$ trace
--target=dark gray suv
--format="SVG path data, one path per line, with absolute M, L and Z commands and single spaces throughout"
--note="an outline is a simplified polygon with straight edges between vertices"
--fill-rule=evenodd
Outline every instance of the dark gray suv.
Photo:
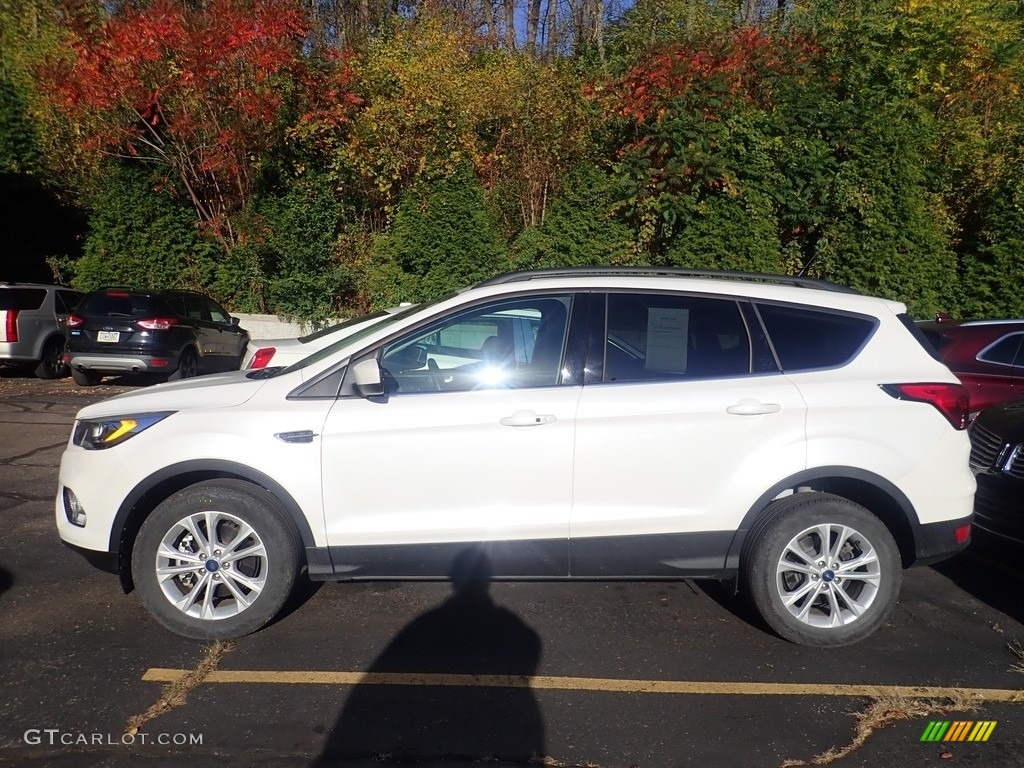
M 68 341 L 65 359 L 77 384 L 85 386 L 97 384 L 104 375 L 157 374 L 173 379 L 182 379 L 208 373 L 238 369 L 249 339 L 248 332 L 239 327 L 238 318 L 232 317 L 214 300 L 202 294 L 176 290 L 139 290 L 108 288 L 88 293 L 68 320 Z
M 82 293 L 66 287 L 42 284 L 0 282 L 0 363 L 30 370 L 39 378 L 52 379 L 67 375 L 67 370 L 63 360 L 65 341 L 65 323 L 68 315 L 82 297 Z

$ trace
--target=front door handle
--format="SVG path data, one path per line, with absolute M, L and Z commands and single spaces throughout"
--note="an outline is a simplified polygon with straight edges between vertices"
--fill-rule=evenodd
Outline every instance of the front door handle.
M 554 423 L 557 420 L 555 416 L 550 414 L 538 414 L 531 410 L 524 409 L 515 411 L 511 416 L 504 417 L 500 419 L 500 424 L 506 426 L 518 427 L 537 426 Z
M 759 415 L 777 413 L 781 411 L 781 405 L 774 403 L 762 403 L 761 401 L 753 399 L 743 399 L 737 404 L 727 407 L 727 413 L 735 415 Z

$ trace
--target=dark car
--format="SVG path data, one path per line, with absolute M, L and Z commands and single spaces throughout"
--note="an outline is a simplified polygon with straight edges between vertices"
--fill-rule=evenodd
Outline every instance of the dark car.
M 985 410 L 976 418 L 969 431 L 972 444 L 970 463 L 978 484 L 975 500 L 975 526 L 983 531 L 1024 545 L 1024 400 L 1018 400 Z
M 1024 320 L 994 320 L 962 321 L 937 320 L 917 324 L 920 329 L 930 341 L 937 355 L 968 388 L 972 412 L 976 413 L 993 405 L 1024 397 Z
M 172 379 L 181 379 L 208 373 L 238 369 L 248 341 L 248 333 L 215 301 L 202 294 L 176 290 L 148 290 L 104 289 L 88 293 L 68 319 L 68 340 L 65 358 L 77 385 L 96 385 L 104 375 L 160 374 Z

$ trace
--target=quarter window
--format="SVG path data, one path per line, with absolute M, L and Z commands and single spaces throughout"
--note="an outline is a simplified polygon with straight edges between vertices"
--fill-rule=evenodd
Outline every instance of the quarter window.
M 981 361 L 1012 366 L 1024 366 L 1024 351 L 1022 351 L 1022 341 L 1024 334 L 1018 334 L 1006 335 L 977 354 L 977 359 Z
M 877 321 L 866 317 L 791 306 L 761 304 L 757 307 L 784 372 L 789 372 L 842 366 L 852 359 L 871 335 Z
M 0 290 L 0 310 L 11 310 L 26 311 L 40 309 L 46 297 L 45 289 L 15 288 Z

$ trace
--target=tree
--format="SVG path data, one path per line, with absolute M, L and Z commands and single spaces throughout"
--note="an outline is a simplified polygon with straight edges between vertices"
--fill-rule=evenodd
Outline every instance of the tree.
M 59 265 L 76 287 L 87 291 L 106 285 L 124 285 L 141 288 L 180 288 L 206 291 L 212 283 L 216 270 L 218 249 L 214 243 L 202 237 L 190 206 L 167 195 L 153 194 L 154 171 L 138 164 L 112 159 L 104 164 L 105 185 L 89 202 L 90 226 L 82 258 L 76 261 L 66 260 Z
M 372 303 L 377 306 L 429 300 L 507 269 L 509 264 L 504 246 L 497 234 L 487 208 L 483 190 L 467 166 L 443 180 L 417 185 L 403 194 L 390 231 L 378 238 L 368 282 Z
M 41 72 L 41 85 L 70 122 L 86 130 L 86 149 L 153 164 L 166 177 L 165 189 L 184 198 L 226 250 L 237 238 L 230 216 L 245 208 L 252 190 L 258 158 L 281 138 L 276 120 L 287 95 L 296 89 L 307 22 L 297 3 L 290 0 L 216 0 L 197 6 L 174 0 L 157 0 L 138 9 L 129 6 L 116 15 L 100 19 L 79 13 L 70 19 L 71 38 L 67 55 L 52 55 Z

